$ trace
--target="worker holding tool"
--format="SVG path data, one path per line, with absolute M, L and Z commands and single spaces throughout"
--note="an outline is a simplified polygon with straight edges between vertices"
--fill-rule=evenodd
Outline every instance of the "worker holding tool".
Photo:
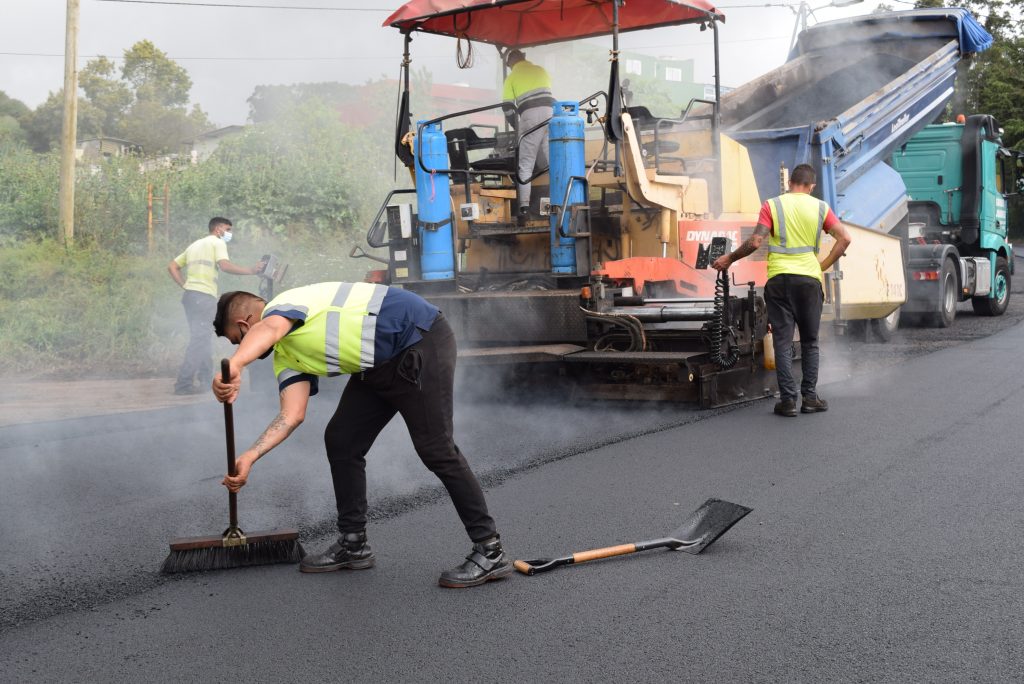
M 764 295 L 769 321 L 773 334 L 776 369 L 780 400 L 774 407 L 774 414 L 787 417 L 797 417 L 797 387 L 792 371 L 794 323 L 799 331 L 802 363 L 801 413 L 827 412 L 829 404 L 816 393 L 819 364 L 818 335 L 823 303 L 822 276 L 845 252 L 851 241 L 848 232 L 826 203 L 811 195 L 816 185 L 816 173 L 810 165 L 800 164 L 793 169 L 787 193 L 768 200 L 763 204 L 754 233 L 736 250 L 715 260 L 711 266 L 723 272 L 733 263 L 755 252 L 768 235 L 768 269 Z M 828 255 L 819 263 L 818 254 L 822 230 L 834 238 L 834 243 Z
M 516 48 L 506 54 L 505 62 L 510 71 L 504 83 L 503 99 L 506 104 L 506 116 L 520 136 L 551 118 L 554 99 L 551 89 L 551 78 L 545 69 L 526 60 L 524 53 Z M 546 125 L 522 139 L 519 150 L 518 177 L 524 180 L 530 177 L 537 168 L 546 168 L 548 164 L 548 130 Z M 517 221 L 524 224 L 529 214 L 531 183 L 517 184 Z
M 230 491 L 237 491 L 246 483 L 252 464 L 289 436 L 304 419 L 309 397 L 317 393 L 319 376 L 351 375 L 325 432 L 325 442 L 336 498 L 340 539 L 321 554 L 304 557 L 299 568 L 305 573 L 371 568 L 375 561 L 365 531 L 367 511 L 365 457 L 377 436 L 397 412 L 402 415 L 421 461 L 443 482 L 474 546 L 463 564 L 442 573 L 438 583 L 445 587 L 471 587 L 509 575 L 514 568 L 505 554 L 478 481 L 453 439 L 453 388 L 457 344 L 450 326 L 438 309 L 411 291 L 370 283 L 325 282 L 284 291 L 269 303 L 248 292 L 231 292 L 220 297 L 214 325 L 217 334 L 239 346 L 230 361 L 230 382 L 215 377 L 212 388 L 219 401 L 232 403 L 239 393 L 242 368 L 274 351 L 274 369 L 279 383 L 280 411 L 256 442 L 236 459 L 237 475 L 223 480 Z
M 168 264 L 168 271 L 175 282 L 185 290 L 182 301 L 189 327 L 190 335 L 184 359 L 179 369 L 174 389 L 176 395 L 196 394 L 203 391 L 205 383 L 213 376 L 211 323 L 215 314 L 218 290 L 218 271 L 241 275 L 254 275 L 260 273 L 265 264 L 261 262 L 249 269 L 230 262 L 226 246 L 232 235 L 232 221 L 222 217 L 213 217 L 209 223 L 207 236 L 193 242 L 184 251 Z

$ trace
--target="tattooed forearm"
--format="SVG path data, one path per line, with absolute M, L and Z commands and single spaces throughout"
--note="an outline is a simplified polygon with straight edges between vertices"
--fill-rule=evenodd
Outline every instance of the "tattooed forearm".
M 753 234 L 738 247 L 731 255 L 732 261 L 736 261 L 750 255 L 759 249 L 765 236 L 768 235 L 768 229 L 758 223 Z
M 289 424 L 286 419 L 283 413 L 279 413 L 272 421 L 252 446 L 251 449 L 257 452 L 259 456 L 265 455 L 268 451 L 279 443 L 292 432 L 295 426 Z M 284 432 L 278 436 L 277 432 Z

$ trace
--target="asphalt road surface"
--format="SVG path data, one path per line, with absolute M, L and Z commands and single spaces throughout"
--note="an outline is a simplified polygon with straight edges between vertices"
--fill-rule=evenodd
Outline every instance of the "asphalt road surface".
M 459 562 L 469 547 L 450 503 L 416 458 L 400 421 L 390 426 L 368 457 L 373 518 L 368 533 L 379 560 L 372 571 L 304 575 L 288 565 L 165 578 L 157 572 L 173 536 L 220 533 L 226 523 L 221 409 L 215 404 L 0 429 L 0 681 L 295 681 L 480 681 L 485 679 L 803 681 L 1014 681 L 1024 677 L 1020 581 L 1022 512 L 1024 372 L 1017 358 L 1024 341 L 1024 296 L 1015 296 L 1004 318 L 982 319 L 965 310 L 950 330 L 905 330 L 889 345 L 834 340 L 824 349 L 823 393 L 833 404 L 829 413 L 782 420 L 766 400 L 731 410 L 701 412 L 670 407 L 563 404 L 553 397 L 459 406 L 456 437 L 483 481 L 507 548 L 514 557 L 533 558 L 667 535 L 709 495 L 754 507 L 754 512 L 700 556 L 658 551 L 567 568 L 530 578 L 518 575 L 470 591 L 435 587 L 437 573 Z M 300 431 L 257 465 L 240 498 L 242 524 L 251 529 L 296 525 L 309 551 L 331 542 L 333 501 L 320 435 L 341 383 L 325 388 Z M 235 406 L 238 442 L 247 445 L 276 411 L 265 397 L 251 393 Z

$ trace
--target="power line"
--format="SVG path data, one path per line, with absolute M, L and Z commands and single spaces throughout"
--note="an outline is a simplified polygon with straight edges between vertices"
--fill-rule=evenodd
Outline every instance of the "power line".
M 298 6 L 266 5 L 217 3 L 211 2 L 189 2 L 169 0 L 93 0 L 97 2 L 104 2 L 134 4 L 200 7 L 234 8 L 241 9 L 264 9 L 287 10 L 314 11 L 355 12 L 389 12 L 393 10 L 376 8 L 358 7 L 348 7 Z
M 281 62 L 296 61 L 349 61 L 372 60 L 392 60 L 398 58 L 392 55 L 336 56 L 332 57 L 312 56 L 179 56 L 168 55 L 168 59 L 176 61 L 241 61 L 266 62 L 277 61 Z M 681 47 L 703 47 L 707 43 L 689 42 L 675 42 L 666 44 L 626 46 L 626 50 L 635 51 Z M 5 52 L 0 50 L 0 56 L 36 57 L 45 58 L 64 58 L 64 53 Z M 744 39 L 722 40 L 720 44 L 730 44 L 769 41 L 788 39 L 788 36 L 766 36 Z M 94 59 L 103 57 L 112 61 L 123 61 L 124 57 L 99 54 L 78 56 L 85 59 Z M 433 60 L 450 58 L 449 54 L 442 55 L 418 55 L 414 58 Z
M 233 57 L 201 56 L 186 56 L 182 57 L 168 56 L 173 61 L 199 60 L 212 61 L 348 61 L 371 60 L 398 60 L 397 56 L 391 55 L 373 56 L 364 56 L 312 57 Z M 0 52 L 0 56 L 14 56 L 52 58 L 64 58 L 63 53 L 36 53 L 14 52 Z M 82 58 L 89 59 L 104 57 L 112 61 L 123 61 L 123 57 L 113 57 L 105 55 L 78 55 Z M 442 59 L 447 58 L 451 55 L 420 55 L 417 59 Z

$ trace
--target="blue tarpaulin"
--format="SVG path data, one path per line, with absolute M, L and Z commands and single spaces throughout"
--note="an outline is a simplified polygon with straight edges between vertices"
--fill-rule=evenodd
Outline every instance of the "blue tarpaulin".
M 984 27 L 980 25 L 966 9 L 958 9 L 957 12 L 961 14 L 958 24 L 961 49 L 961 53 L 975 53 L 985 51 L 993 45 L 993 38 Z

